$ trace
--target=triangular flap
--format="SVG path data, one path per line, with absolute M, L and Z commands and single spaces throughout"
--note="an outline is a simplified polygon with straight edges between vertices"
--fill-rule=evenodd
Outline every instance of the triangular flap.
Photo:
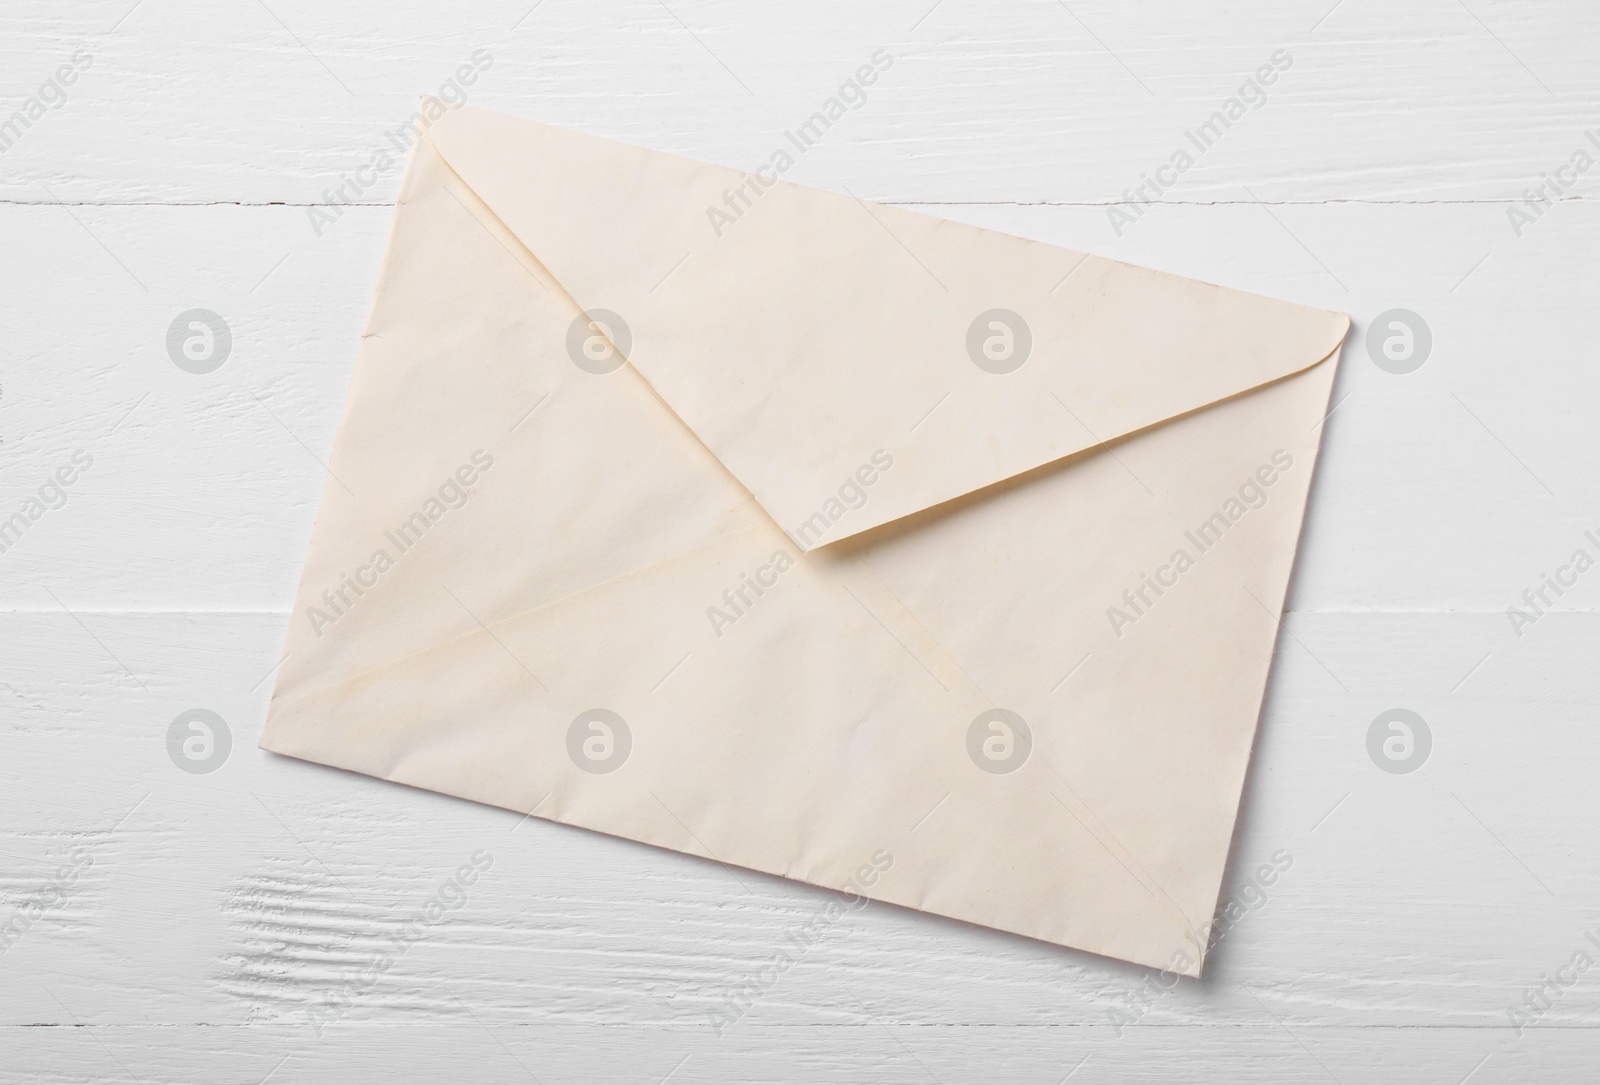
M 571 364 L 561 351 L 562 332 L 577 315 L 569 301 L 531 272 L 514 237 L 506 232 L 424 140 L 409 161 L 376 296 L 360 345 L 347 406 L 334 446 L 276 683 L 275 702 L 329 684 L 339 673 L 359 673 L 665 558 L 714 534 L 766 521 L 761 511 L 633 371 L 598 380 Z
M 437 121 L 429 134 L 454 169 L 586 311 L 605 310 L 604 331 L 626 326 L 624 352 L 674 411 L 804 549 L 843 538 L 1312 366 L 1335 350 L 1349 323 L 1345 317 L 784 182 L 771 169 L 749 174 L 464 106 Z

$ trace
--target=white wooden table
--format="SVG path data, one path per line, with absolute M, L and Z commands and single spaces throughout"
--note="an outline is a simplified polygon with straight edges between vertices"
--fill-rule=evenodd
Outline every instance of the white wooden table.
M 1579 151 L 1600 162 L 1600 20 L 1582 0 L 1068 1 L 751 4 L 720 0 L 491 0 L 488 4 L 10 0 L 0 18 L 0 122 L 39 96 L 31 122 L 0 129 L 0 516 L 41 503 L 0 558 L 0 757 L 0 1078 L 7 1082 L 815 1082 L 1512 1082 L 1592 1079 L 1600 1052 L 1600 967 L 1580 975 L 1570 962 L 1600 958 L 1600 810 L 1592 797 L 1600 774 L 1600 571 L 1576 572 L 1538 621 L 1516 628 L 1507 614 L 1582 548 L 1600 558 L 1600 437 L 1600 172 L 1570 167 Z M 480 49 L 493 61 L 468 94 L 473 104 L 751 169 L 879 49 L 894 63 L 787 178 L 1354 315 L 1224 896 L 1241 902 L 1203 980 L 1161 990 L 1147 970 L 881 905 L 850 916 L 719 1036 L 709 1013 L 826 902 L 823 892 L 690 858 L 260 753 L 255 746 L 399 171 L 357 174 L 394 128 Z M 475 854 L 493 860 L 459 908 L 320 1028 L 315 1012 Z M 221 315 L 233 340 L 220 370 L 190 374 L 168 358 L 168 326 L 195 307 Z M 233 747 L 215 772 L 182 772 L 167 750 L 169 724 L 196 707 L 223 718 Z M 1370 724 L 1396 707 L 1425 719 L 1433 748 L 1416 772 L 1385 772 L 1367 751 Z M 1421 369 L 1387 373 L 1366 349 L 1371 321 L 1392 308 L 1420 315 L 1433 343 Z M 1275 83 L 1202 152 L 1191 133 L 1281 50 Z M 1293 864 L 1262 897 L 1249 872 L 1281 851 Z M 1523 203 L 1548 176 L 1562 182 L 1536 218 Z M 1156 173 L 1189 146 L 1193 168 Z

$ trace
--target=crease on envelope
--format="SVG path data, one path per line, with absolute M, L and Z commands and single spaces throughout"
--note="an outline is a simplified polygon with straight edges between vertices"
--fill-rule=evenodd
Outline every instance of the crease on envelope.
M 262 744 L 267 749 L 991 927 L 1196 976 L 1202 966 L 1332 380 L 1344 318 L 780 183 L 718 239 L 702 216 L 705 197 L 738 173 L 462 108 L 421 138 L 410 160 L 324 492 Z M 1113 636 L 1104 612 L 1276 451 L 1294 465 L 1130 627 Z M 1010 302 L 1035 328 L 1034 358 L 1005 377 L 980 372 L 960 351 L 969 314 Z M 578 370 L 563 345 L 580 306 L 614 308 L 631 326 L 630 364 L 602 377 Z M 860 513 L 806 551 L 792 537 L 793 526 L 878 447 L 893 455 Z M 967 754 L 967 730 L 980 711 L 1014 709 L 1033 727 L 1034 755 L 1006 776 L 981 771 Z M 567 724 L 595 706 L 617 711 L 632 731 L 633 752 L 615 773 L 583 773 L 566 753 Z M 780 563 L 776 579 L 726 626 L 706 619 L 728 588 Z M 862 344 L 883 379 L 838 370 L 843 344 Z M 785 287 L 775 268 L 831 298 L 825 314 Z M 402 551 L 392 529 L 437 506 Z M 1175 389 L 1150 391 L 1125 371 L 1144 366 Z M 858 873 L 877 854 L 893 862 L 866 888 Z M 1148 356 L 1172 339 L 1191 341 L 1181 360 Z M 1133 361 L 1105 360 L 1120 329 Z M 798 379 L 801 361 L 820 367 L 811 389 Z M 1137 297 L 1155 309 L 1124 328 Z

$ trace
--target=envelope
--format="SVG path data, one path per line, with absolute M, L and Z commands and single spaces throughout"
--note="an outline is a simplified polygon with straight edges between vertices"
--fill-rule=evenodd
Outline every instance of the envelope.
M 786 182 L 772 167 L 745 173 L 465 106 L 439 115 L 412 148 L 325 485 L 261 744 L 265 749 L 703 858 L 731 868 L 730 895 L 752 891 L 744 868 L 840 891 L 833 910 L 883 902 L 1194 977 L 1205 959 L 1347 317 Z

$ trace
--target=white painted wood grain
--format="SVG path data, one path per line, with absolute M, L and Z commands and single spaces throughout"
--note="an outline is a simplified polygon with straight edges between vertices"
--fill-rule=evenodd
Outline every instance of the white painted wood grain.
M 491 1081 L 989 1081 L 1523 1081 L 1586 1077 L 1600 1038 L 1600 969 L 1518 1036 L 1506 1010 L 1600 931 L 1600 864 L 1595 863 L 1600 573 L 1518 639 L 1503 610 L 1600 526 L 1596 457 L 1596 171 L 1518 239 L 1506 208 L 1600 129 L 1595 20 L 1580 2 L 1141 4 L 820 3 L 779 9 L 715 1 L 380 6 L 118 2 L 11 5 L 0 19 L 0 122 L 81 46 L 94 58 L 67 98 L 0 157 L 0 501 L 19 500 L 79 448 L 95 459 L 68 499 L 0 558 L 0 754 L 0 919 L 46 890 L 61 864 L 89 855 L 80 880 L 0 958 L 0 1077 L 12 1081 Z M 881 905 L 844 921 L 720 1037 L 707 1014 L 825 900 L 819 891 L 693 859 L 259 753 L 254 745 L 389 214 L 391 175 L 317 238 L 306 212 L 477 48 L 494 55 L 473 102 L 723 163 L 753 167 L 876 48 L 897 63 L 793 174 L 796 180 L 1354 314 L 1225 895 L 1244 896 L 1250 869 L 1281 848 L 1295 863 L 1214 953 L 1206 979 L 1159 995 L 1119 1037 L 1112 1021 L 1147 990 L 1145 970 Z M 1278 48 L 1295 58 L 1265 107 L 1247 114 L 1158 205 L 1119 238 L 1107 209 Z M 466 901 L 318 1036 L 310 1016 L 465 859 L 482 849 L 495 860 Z M 208 378 L 180 373 L 164 356 L 166 325 L 195 305 L 223 313 L 236 336 L 233 357 Z M 1427 767 L 1410 777 L 1381 774 L 1364 753 L 1367 723 L 1392 706 L 1422 713 L 1437 743 Z M 1436 339 L 1429 364 L 1401 378 L 1374 367 L 1361 342 L 1369 320 L 1395 306 L 1422 313 Z M 190 777 L 166 759 L 167 722 L 197 705 L 224 715 L 236 749 L 218 773 Z
M 22 608 L 53 605 L 29 583 L 46 579 L 67 603 L 113 608 L 280 609 L 297 574 L 370 293 L 388 208 L 354 209 L 320 240 L 298 232 L 303 214 L 293 208 L 0 206 L 0 230 L 33 257 L 0 265 L 0 289 L 12 308 L 0 433 L 9 451 L 3 474 L 12 493 L 31 491 L 78 447 L 96 457 L 65 509 L 49 514 L 4 561 L 13 570 L 0 599 Z M 1297 609 L 1502 610 L 1600 524 L 1600 481 L 1584 428 L 1600 398 L 1600 370 L 1588 363 L 1600 342 L 1600 317 L 1591 302 L 1600 236 L 1596 205 L 1575 201 L 1517 240 L 1494 205 L 1382 206 L 1339 203 L 1268 210 L 1249 204 L 1153 210 L 1118 255 L 1151 266 L 1352 313 L 1357 323 L 1345 350 L 1292 604 Z M 944 212 L 977 224 L 1092 250 L 1103 222 L 1095 208 L 960 206 Z M 216 374 L 194 378 L 165 357 L 165 328 L 179 313 L 197 305 L 222 313 L 234 330 L 233 358 Z M 1434 330 L 1434 356 L 1414 374 L 1394 376 L 1373 366 L 1362 339 L 1371 318 L 1395 306 L 1419 311 Z M 1600 579 L 1561 599 L 1561 608 L 1595 609 L 1600 603 Z
M 866 8 L 841 0 L 755 7 L 730 0 L 576 2 L 507 0 L 461 12 L 438 6 L 317 5 L 301 0 L 219 7 L 195 0 L 99 1 L 62 9 L 46 0 L 24 0 L 11 8 L 12 31 L 0 45 L 9 95 L 27 94 L 81 43 L 97 58 L 70 97 L 10 154 L 0 194 L 42 200 L 41 183 L 68 199 L 314 201 L 413 111 L 416 94 L 437 88 L 475 49 L 488 48 L 496 63 L 471 95 L 480 104 L 716 161 L 753 167 L 877 48 L 898 59 L 869 97 L 802 165 L 801 181 L 892 200 L 1112 200 L 1160 162 L 1280 47 L 1296 60 L 1269 97 L 1213 150 L 1174 199 L 1242 199 L 1241 184 L 1280 199 L 1509 199 L 1569 157 L 1582 130 L 1595 124 L 1600 26 L 1577 0 L 1379 3 L 1375 0 L 1303 3 L 1080 3 L 899 0 Z

